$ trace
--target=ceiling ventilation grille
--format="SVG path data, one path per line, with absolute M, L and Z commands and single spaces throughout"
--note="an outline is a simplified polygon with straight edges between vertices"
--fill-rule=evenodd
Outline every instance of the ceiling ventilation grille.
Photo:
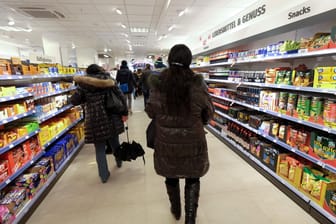
M 45 19 L 56 19 L 65 18 L 64 14 L 61 13 L 55 10 L 50 10 L 46 8 L 38 7 L 19 7 L 20 10 L 24 13 L 34 18 Z

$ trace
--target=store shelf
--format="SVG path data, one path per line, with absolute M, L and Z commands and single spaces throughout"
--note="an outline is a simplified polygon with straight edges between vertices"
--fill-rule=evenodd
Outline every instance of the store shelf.
M 229 116 L 228 115 L 216 110 L 215 112 L 221 116 L 236 123 L 245 128 L 255 133 L 284 148 L 308 160 L 324 168 L 333 172 L 336 172 L 336 168 L 324 163 L 320 160 L 313 157 L 301 151 L 290 146 L 283 142 L 278 139 L 268 135 L 259 130 L 257 130 L 247 124 L 241 122 L 236 119 Z
M 32 137 L 38 134 L 40 130 L 39 128 L 38 130 L 37 130 L 33 132 L 28 134 L 29 135 L 24 136 L 19 139 L 16 139 L 18 140 L 12 142 L 8 145 L 4 147 L 0 148 L 0 154 L 2 154 L 8 151 L 18 145 L 19 145 L 27 140 Z
M 76 89 L 76 87 L 73 87 L 68 89 L 52 92 L 53 93 L 44 94 L 39 96 L 35 96 L 34 99 L 35 100 L 36 100 L 52 96 L 58 95 L 72 91 Z
M 73 149 L 71 153 L 62 164 L 56 171 L 57 174 L 59 174 L 63 172 L 65 168 L 72 159 L 73 155 L 75 155 L 78 150 L 84 145 L 84 140 L 83 140 L 81 141 L 80 141 L 78 145 Z
M 84 144 L 84 140 L 82 140 L 72 151 L 72 152 L 68 157 L 63 163 L 62 166 L 49 177 L 46 183 L 43 184 L 43 185 L 32 199 L 26 203 L 19 213 L 17 214 L 13 224 L 19 224 L 24 218 L 24 217 L 28 215 L 34 207 L 35 205 L 41 201 L 44 194 L 49 190 L 51 185 L 57 181 L 57 180 L 62 174 L 64 170 L 71 161 L 76 154 Z
M 26 83 L 35 83 L 49 81 L 54 81 L 67 80 L 72 81 L 72 79 L 74 75 L 2 75 L 1 77 L 0 75 L 0 80 L 2 85 L 14 85 Z
M 58 134 L 51 139 L 50 141 L 45 144 L 44 144 L 42 148 L 45 149 L 53 143 L 58 139 L 64 134 L 69 131 L 69 130 L 75 126 L 81 121 L 82 121 L 83 118 L 81 118 L 79 119 L 71 124 L 71 125 L 66 128 Z
M 0 190 L 1 190 L 5 187 L 11 182 L 19 176 L 27 169 L 38 160 L 43 156 L 45 152 L 43 151 L 42 151 L 30 161 L 28 162 L 17 171 L 8 178 L 3 182 L 0 185 Z
M 289 90 L 293 91 L 306 92 L 321 93 L 325 94 L 336 95 L 336 89 L 325 89 L 309 87 L 305 87 L 295 86 L 280 84 L 257 83 L 251 82 L 238 82 L 226 80 L 216 79 L 205 79 L 206 82 L 211 83 L 220 83 L 240 85 L 252 86 L 269 88 L 278 89 Z
M 10 101 L 17 100 L 25 98 L 31 97 L 34 95 L 31 93 L 27 93 L 29 92 L 25 93 L 19 94 L 12 96 L 0 97 L 0 103 L 6 102 Z
M 198 68 L 202 68 L 215 67 L 228 65 L 239 64 L 253 63 L 266 62 L 279 61 L 284 60 L 295 59 L 306 58 L 322 56 L 327 56 L 336 54 L 336 49 L 334 48 L 332 49 L 328 49 L 316 51 L 307 52 L 303 53 L 291 54 L 287 54 L 276 56 L 268 56 L 260 58 L 252 59 L 248 59 L 233 61 L 224 62 L 220 63 L 209 64 L 200 66 L 192 66 L 191 68 L 197 69 Z
M 213 97 L 231 102 L 242 106 L 256 110 L 262 112 L 269 114 L 273 116 L 288 120 L 293 122 L 307 126 L 326 132 L 333 134 L 336 134 L 336 129 L 331 128 L 327 127 L 307 121 L 301 120 L 297 118 L 269 110 L 258 107 L 241 102 L 231 99 L 224 97 L 218 96 L 213 94 L 209 94 Z
M 53 182 L 55 181 L 56 177 L 56 173 L 53 173 L 48 179 L 46 183 L 43 184 L 43 185 L 34 196 L 31 200 L 28 201 L 16 216 L 15 221 L 14 219 L 13 224 L 19 224 L 21 219 L 29 212 L 31 208 L 41 197 Z
M 68 110 L 74 106 L 71 104 L 69 104 L 58 110 L 57 111 L 47 115 L 41 118 L 39 118 L 39 122 L 40 124 L 62 113 L 67 110 Z
M 255 164 L 265 171 L 275 179 L 282 184 L 302 200 L 307 203 L 312 207 L 313 207 L 320 213 L 330 221 L 333 223 L 336 223 L 336 218 L 327 212 L 321 207 L 300 191 L 285 180 L 279 176 L 273 171 L 263 164 L 263 163 L 241 147 L 241 146 L 237 144 L 232 140 L 225 135 L 209 125 L 206 128 L 213 133 L 218 137 L 222 138 L 225 142 L 229 144 L 233 147 L 240 151 L 247 159 L 251 160 Z
M 216 134 L 221 136 L 220 137 L 237 149 L 249 159 L 251 160 L 260 167 L 268 173 L 278 181 L 280 182 L 296 194 L 303 200 L 308 203 L 309 201 L 310 203 L 310 199 L 302 193 L 297 189 L 291 185 L 286 181 L 280 177 L 273 171 L 262 163 L 261 161 L 256 158 L 251 154 L 242 148 L 243 147 L 239 145 L 234 142 L 234 141 L 222 134 L 218 131 L 209 125 L 206 127 L 213 132 L 218 133 Z
M 15 121 L 28 116 L 35 114 L 36 111 L 34 110 L 32 110 L 27 112 L 14 116 L 10 117 L 6 119 L 0 120 L 0 125 L 2 125 Z

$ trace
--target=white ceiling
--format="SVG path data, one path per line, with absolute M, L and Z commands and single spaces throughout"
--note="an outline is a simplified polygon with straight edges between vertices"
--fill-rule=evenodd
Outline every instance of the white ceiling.
M 9 18 L 13 18 L 18 26 L 27 27 L 31 27 L 33 32 L 18 32 L 0 31 L 0 39 L 32 46 L 42 46 L 42 35 L 60 42 L 63 47 L 70 47 L 73 42 L 77 48 L 91 47 L 100 52 L 105 48 L 112 48 L 112 54 L 120 57 L 125 56 L 125 52 L 129 51 L 129 46 L 125 39 L 130 40 L 135 57 L 140 57 L 152 53 L 156 54 L 167 51 L 170 47 L 177 43 L 187 43 L 189 38 L 196 36 L 226 20 L 257 1 L 256 0 L 146 0 L 0 0 L 0 26 L 6 26 Z M 55 10 L 63 14 L 66 18 L 43 19 L 30 17 L 25 14 L 19 9 L 21 7 L 41 7 L 51 10 Z M 130 33 L 130 27 L 140 27 L 149 29 L 149 33 Z M 179 17 L 178 14 L 187 7 L 188 10 L 183 16 Z M 175 23 L 176 28 L 168 32 L 168 28 Z M 122 11 L 122 15 L 117 14 L 116 8 Z M 127 26 L 126 30 L 120 26 L 121 23 Z M 129 34 L 127 39 L 122 33 Z M 158 39 L 165 34 L 166 38 Z M 167 8 L 167 2 L 171 2 Z M 145 46 L 134 46 L 138 44 Z

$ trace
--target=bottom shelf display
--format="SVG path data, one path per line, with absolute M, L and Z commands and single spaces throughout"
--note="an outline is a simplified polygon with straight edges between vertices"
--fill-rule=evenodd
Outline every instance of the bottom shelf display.
M 331 223 L 336 223 L 336 179 L 335 175 L 327 170 L 322 170 L 317 166 L 310 162 L 292 153 L 278 147 L 271 142 L 258 139 L 253 133 L 243 127 L 238 126 L 234 123 L 213 121 L 206 127 L 214 134 L 233 148 L 238 150 L 243 156 L 254 164 L 261 168 L 274 179 L 283 185 L 303 201 L 305 202 L 307 206 L 312 207 L 318 211 L 327 220 Z
M 43 157 L 26 169 L 24 173 L 19 176 L 9 185 L 1 191 L 0 200 L 0 223 L 10 224 L 13 223 L 20 223 L 23 218 L 27 216 L 37 203 L 40 202 L 44 194 L 50 189 L 50 185 L 56 181 L 73 158 L 76 153 L 84 144 L 83 128 L 80 124 L 71 130 L 50 147 L 43 155 Z

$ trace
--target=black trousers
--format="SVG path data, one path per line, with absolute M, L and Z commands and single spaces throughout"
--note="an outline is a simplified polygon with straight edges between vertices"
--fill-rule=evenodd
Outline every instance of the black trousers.
M 165 183 L 171 186 L 177 186 L 179 183 L 179 178 L 166 178 L 166 179 Z M 186 185 L 194 184 L 195 183 L 200 182 L 200 178 L 185 178 L 186 180 Z

